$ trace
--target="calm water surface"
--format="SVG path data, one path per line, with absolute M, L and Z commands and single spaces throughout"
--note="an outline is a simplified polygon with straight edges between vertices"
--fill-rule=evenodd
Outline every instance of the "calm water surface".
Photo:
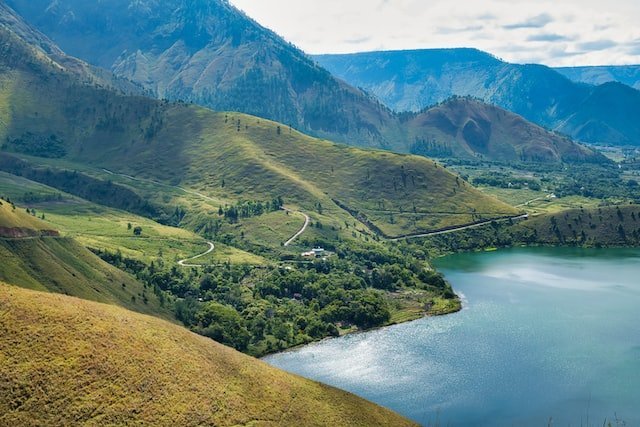
M 551 418 L 554 426 L 602 426 L 605 419 L 615 421 L 616 416 L 628 426 L 640 426 L 640 250 L 589 250 L 558 248 L 534 248 L 452 256 L 439 261 L 438 266 L 457 291 L 464 296 L 464 310 L 458 314 L 421 320 L 376 331 L 329 340 L 294 351 L 267 357 L 267 362 L 280 368 L 345 389 L 392 409 L 424 425 L 461 426 L 547 426 Z

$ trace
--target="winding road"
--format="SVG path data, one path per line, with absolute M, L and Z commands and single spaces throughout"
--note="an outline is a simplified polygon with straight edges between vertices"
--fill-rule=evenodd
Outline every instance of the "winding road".
M 198 264 L 188 264 L 188 262 L 205 256 L 209 254 L 214 251 L 215 247 L 214 243 L 210 242 L 207 242 L 208 246 L 209 244 L 209 249 L 205 252 L 195 256 L 182 260 L 178 261 L 178 265 L 182 267 L 204 267 L 204 265 Z
M 283 207 L 282 209 L 286 212 L 293 213 L 298 213 L 304 216 L 305 220 L 303 227 L 294 235 L 288 240 L 284 243 L 285 248 L 286 247 L 290 245 L 299 237 L 305 232 L 308 227 L 310 223 L 310 217 L 306 214 L 304 212 L 296 211 L 291 210 Z
M 499 223 L 517 220 L 525 220 L 529 218 L 529 214 L 523 214 L 518 216 L 513 217 L 509 217 L 498 219 L 490 219 L 476 223 L 438 231 L 431 232 L 412 235 L 403 236 L 395 238 L 391 238 L 387 240 L 394 241 L 398 241 L 406 239 L 421 238 L 452 233 L 464 230 L 478 228 L 484 226 L 493 222 Z
M 139 178 L 129 175 L 114 172 L 108 169 L 102 168 L 102 171 L 110 175 L 119 176 L 133 181 L 142 182 L 146 182 L 162 186 L 179 190 L 185 193 L 197 196 L 209 201 L 216 201 L 215 199 L 198 192 L 181 187 L 167 184 L 158 181 L 147 179 Z M 291 213 L 298 213 L 304 216 L 305 220 L 304 224 L 300 230 L 288 240 L 284 244 L 285 248 L 290 245 L 306 231 L 311 221 L 309 216 L 303 212 L 291 210 L 283 207 L 282 210 Z M 180 261 L 179 264 L 186 267 L 193 266 L 182 263 L 196 258 L 198 257 Z M 213 247 L 206 253 L 198 256 L 203 256 L 213 251 Z M 213 244 L 209 242 L 209 244 L 213 246 Z

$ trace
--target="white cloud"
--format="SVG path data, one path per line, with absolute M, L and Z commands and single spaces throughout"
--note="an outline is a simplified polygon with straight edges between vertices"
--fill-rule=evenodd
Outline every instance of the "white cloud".
M 635 22 L 640 15 L 640 0 L 611 0 L 605 4 L 598 0 L 531 1 L 527 0 L 463 0 L 456 2 L 445 0 L 418 1 L 408 0 L 230 0 L 233 4 L 258 21 L 310 53 L 340 53 L 379 50 L 454 47 L 477 47 L 511 62 L 540 62 L 554 66 L 640 63 L 640 28 Z

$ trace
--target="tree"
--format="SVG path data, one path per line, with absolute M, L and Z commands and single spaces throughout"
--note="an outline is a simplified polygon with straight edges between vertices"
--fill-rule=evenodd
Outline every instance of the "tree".
M 138 226 L 136 226 L 133 230 L 133 234 L 137 236 L 140 236 L 142 233 L 142 227 Z
M 197 332 L 221 343 L 229 345 L 241 351 L 246 349 L 250 340 L 250 335 L 246 327 L 245 321 L 236 310 L 232 307 L 215 302 L 207 302 L 195 317 L 197 324 L 196 328 Z

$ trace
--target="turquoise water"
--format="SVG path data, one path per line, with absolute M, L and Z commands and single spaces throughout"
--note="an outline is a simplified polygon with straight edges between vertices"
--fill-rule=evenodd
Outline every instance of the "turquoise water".
M 424 425 L 459 426 L 548 426 L 550 421 L 553 426 L 602 426 L 604 420 L 623 420 L 627 426 L 640 426 L 640 250 L 589 250 L 558 248 L 533 248 L 451 256 L 438 261 L 438 266 L 464 300 L 464 308 L 460 313 L 437 318 L 429 318 L 380 330 L 329 340 L 294 351 L 266 357 L 266 361 L 274 366 L 350 391 L 396 411 Z

